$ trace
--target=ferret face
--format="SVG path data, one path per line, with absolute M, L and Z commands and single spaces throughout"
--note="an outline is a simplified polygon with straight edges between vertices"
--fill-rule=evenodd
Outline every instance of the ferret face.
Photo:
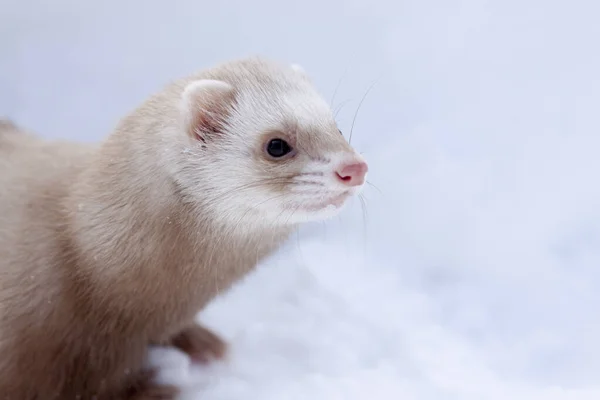
M 363 187 L 368 169 L 366 161 L 348 143 L 338 128 L 329 106 L 316 91 L 302 70 L 296 67 L 275 65 L 264 61 L 252 60 L 223 66 L 209 73 L 209 78 L 195 81 L 187 85 L 182 96 L 183 126 L 189 137 L 179 178 L 187 193 L 206 203 L 209 208 L 233 224 L 265 224 L 274 226 L 326 219 L 337 214 L 350 197 L 358 193 Z

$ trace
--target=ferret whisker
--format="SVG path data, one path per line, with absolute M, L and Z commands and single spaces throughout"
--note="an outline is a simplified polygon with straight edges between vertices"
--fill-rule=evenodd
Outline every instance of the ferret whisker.
M 318 171 L 314 171 L 316 172 L 303 172 L 296 174 L 296 177 L 305 176 L 323 176 L 324 174 L 325 173 Z
M 340 88 L 342 81 L 344 78 L 347 72 L 347 67 L 344 71 L 344 72 L 338 81 L 338 82 L 334 90 L 332 97 L 330 101 L 330 107 L 333 107 L 333 104 L 337 93 L 339 88 Z
M 298 230 L 295 231 L 296 241 L 296 246 L 297 246 L 300 258 L 302 260 L 302 264 L 306 264 L 304 254 L 301 246 L 300 231 Z
M 338 115 L 346 104 L 350 101 L 351 101 L 351 99 L 347 99 L 343 101 L 336 107 L 336 108 L 334 112 L 334 119 L 337 120 Z
M 258 206 L 264 205 L 264 204 L 269 202 L 270 201 L 278 199 L 287 195 L 283 193 L 275 196 L 270 197 L 265 200 L 254 205 L 254 207 L 248 207 L 246 211 L 239 217 L 238 222 L 239 223 L 243 221 L 248 214 L 252 211 L 256 211 L 258 210 Z
M 366 183 L 377 190 L 380 194 L 383 194 L 383 192 L 375 185 L 367 180 Z
M 368 217 L 368 212 L 366 202 L 366 200 L 363 194 L 359 194 L 358 196 L 361 206 L 363 218 L 363 224 L 365 231 L 364 230 L 365 236 L 365 241 L 366 239 L 366 228 Z
M 288 208 L 284 207 L 283 206 L 280 212 L 279 212 L 275 218 L 274 217 L 272 223 L 271 221 L 271 226 L 277 226 L 283 213 L 284 213 L 289 210 Z
M 348 139 L 349 144 L 351 144 L 352 136 L 355 123 L 358 113 L 362 105 L 368 94 L 374 86 L 376 82 L 375 80 L 369 87 L 366 91 L 358 105 L 356 110 L 352 121 L 351 128 L 349 136 L 349 141 Z
M 325 183 L 316 181 L 302 180 L 297 180 L 293 182 L 294 185 L 299 186 L 305 185 L 318 186 L 326 186 Z
M 301 191 L 299 192 L 294 192 L 295 197 L 296 196 L 310 196 L 312 201 L 313 200 L 322 200 L 333 196 L 329 196 L 319 191 Z
M 218 200 L 222 199 L 231 194 L 237 194 L 239 191 L 253 189 L 260 186 L 278 185 L 287 184 L 293 184 L 294 181 L 288 177 L 284 177 L 280 178 L 268 178 L 261 180 L 259 180 L 234 187 L 234 188 L 223 193 L 219 193 L 217 197 L 212 200 Z
M 295 207 L 294 211 L 291 212 L 287 219 L 285 223 L 287 225 L 292 216 L 294 216 L 297 211 L 302 207 L 302 204 L 300 204 Z

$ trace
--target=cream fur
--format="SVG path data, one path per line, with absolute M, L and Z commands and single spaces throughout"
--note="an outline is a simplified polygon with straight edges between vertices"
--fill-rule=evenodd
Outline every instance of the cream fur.
M 264 257 L 276 249 L 301 222 L 329 217 L 338 213 L 340 208 L 310 208 L 342 193 L 355 194 L 360 188 L 349 190 L 336 180 L 333 171 L 338 163 L 362 159 L 339 134 L 330 109 L 305 77 L 289 66 L 256 58 L 225 63 L 168 85 L 128 115 L 102 143 L 95 145 L 45 141 L 6 122 L 0 123 L 0 393 L 11 399 L 25 400 L 42 399 L 70 400 L 79 394 L 81 399 L 145 399 L 159 391 L 175 394 L 177 389 L 154 386 L 142 369 L 149 343 L 171 343 L 192 353 L 222 355 L 219 339 L 192 322 L 194 317 L 209 301 L 251 270 Z M 263 146 L 270 136 L 284 138 L 295 148 L 295 156 L 282 160 L 269 160 Z

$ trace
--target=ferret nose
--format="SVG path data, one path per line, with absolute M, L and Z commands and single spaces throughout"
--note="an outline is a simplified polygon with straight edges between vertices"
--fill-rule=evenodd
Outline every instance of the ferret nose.
M 366 174 L 368 170 L 368 166 L 366 162 L 361 161 L 359 162 L 353 162 L 348 164 L 344 164 L 340 165 L 336 171 L 336 175 L 339 181 L 345 185 L 353 187 L 354 186 L 358 186 L 364 183 Z

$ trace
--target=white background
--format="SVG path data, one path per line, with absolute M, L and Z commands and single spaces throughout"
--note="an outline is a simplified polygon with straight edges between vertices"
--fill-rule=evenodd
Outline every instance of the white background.
M 357 115 L 352 142 L 370 161 L 369 186 L 365 189 L 366 214 L 357 200 L 335 221 L 308 227 L 278 255 L 203 313 L 202 319 L 232 343 L 231 359 L 206 370 L 188 369 L 185 358 L 174 352 L 154 351 L 154 360 L 166 366 L 164 378 L 186 385 L 185 399 L 231 400 L 244 399 L 600 399 L 600 42 L 599 5 L 596 1 L 475 0 L 213 1 L 85 1 L 0 0 L 0 113 L 45 136 L 95 141 L 109 133 L 118 119 L 170 80 L 224 60 L 257 54 L 303 65 L 327 100 L 335 94 L 334 105 L 345 104 L 337 119 L 347 136 L 358 103 L 371 83 L 376 82 Z

